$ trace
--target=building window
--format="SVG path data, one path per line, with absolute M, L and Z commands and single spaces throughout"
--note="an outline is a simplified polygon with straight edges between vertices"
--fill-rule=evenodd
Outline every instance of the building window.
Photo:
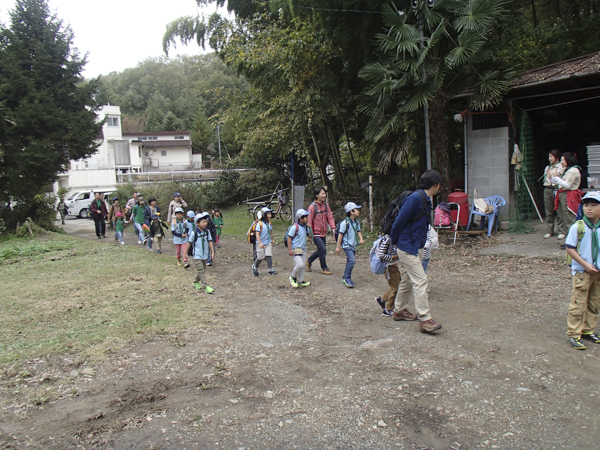
M 162 150 L 161 152 L 161 156 L 165 157 L 167 156 L 167 152 L 166 150 Z
M 118 117 L 109 116 L 107 120 L 107 123 L 109 127 L 118 127 L 119 125 L 119 121 Z
M 157 136 L 152 136 L 147 139 L 153 140 L 157 140 Z
M 182 140 L 186 138 L 183 136 L 175 136 L 175 138 L 173 139 L 178 140 Z
M 148 155 L 148 152 L 145 152 L 145 157 L 148 157 L 149 153 Z

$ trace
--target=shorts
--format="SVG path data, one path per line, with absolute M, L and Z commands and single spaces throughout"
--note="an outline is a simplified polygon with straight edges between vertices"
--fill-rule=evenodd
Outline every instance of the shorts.
M 264 245 L 264 247 L 262 250 L 258 244 L 256 244 L 256 258 L 257 260 L 261 260 L 266 259 L 264 258 L 268 256 L 272 257 L 273 256 L 272 251 L 272 244 L 270 241 L 268 244 Z

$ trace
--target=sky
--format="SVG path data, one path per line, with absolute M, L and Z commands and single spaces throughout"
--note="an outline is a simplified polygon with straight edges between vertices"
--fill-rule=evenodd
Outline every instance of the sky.
M 64 0 L 48 0 L 51 9 L 65 23 L 70 24 L 74 34 L 74 47 L 78 48 L 81 55 L 88 53 L 87 62 L 82 76 L 89 78 L 108 74 L 114 71 L 120 72 L 127 68 L 134 67 L 140 62 L 150 57 L 163 56 L 162 39 L 167 24 L 180 17 L 201 14 L 208 15 L 213 13 L 216 7 L 212 5 L 208 7 L 198 7 L 195 0 L 122 0 L 114 1 Z M 170 48 L 169 57 L 179 54 L 191 55 L 210 52 L 202 49 L 194 42 L 186 46 L 178 44 L 176 49 Z M 9 12 L 14 8 L 15 0 L 0 0 L 0 21 L 8 26 Z M 220 9 L 220 14 L 226 14 L 226 9 Z

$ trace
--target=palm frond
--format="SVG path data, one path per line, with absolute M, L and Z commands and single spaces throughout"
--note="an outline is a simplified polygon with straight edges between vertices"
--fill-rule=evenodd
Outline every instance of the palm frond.
M 503 16 L 506 11 L 504 7 L 508 0 L 471 0 L 463 2 L 463 6 L 457 9 L 457 17 L 454 22 L 454 26 L 459 32 L 465 30 L 481 30 L 493 27 Z

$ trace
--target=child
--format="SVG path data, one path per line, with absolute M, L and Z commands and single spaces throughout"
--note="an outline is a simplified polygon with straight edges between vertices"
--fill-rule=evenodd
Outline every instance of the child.
M 65 225 L 65 216 L 68 215 L 68 209 L 66 204 L 64 200 L 64 198 L 60 198 L 60 200 L 57 206 L 57 210 L 59 214 L 61 219 L 62 225 Z
M 115 239 L 120 242 L 121 245 L 124 245 L 123 236 L 124 225 L 123 214 L 120 212 L 116 212 L 115 217 Z
M 214 261 L 214 248 L 210 234 L 207 229 L 209 215 L 207 211 L 196 215 L 195 218 L 196 228 L 190 233 L 187 246 L 185 250 L 186 256 L 191 247 L 192 251 L 192 255 L 197 271 L 194 283 L 193 284 L 198 290 L 203 289 L 208 294 L 214 293 L 214 289 L 208 286 L 205 273 L 207 260 L 210 256 Z
M 182 248 L 188 241 L 189 232 L 188 231 L 188 226 L 186 222 L 183 218 L 183 209 L 180 207 L 176 207 L 174 213 L 175 217 L 172 222 L 171 226 L 171 230 L 173 237 L 173 243 L 176 250 L 177 266 L 181 268 L 182 264 L 181 260 L 182 254 Z M 183 257 L 187 267 L 189 267 L 187 255 L 185 251 Z
M 166 230 L 167 227 L 160 219 L 159 215 L 155 213 L 151 215 L 150 219 L 151 219 L 149 234 L 150 237 L 148 247 L 151 251 L 152 247 L 152 242 L 156 242 L 156 251 L 158 254 L 162 254 L 161 247 L 162 240 L 165 235 L 163 231 L 163 226 Z
M 133 206 L 132 215 L 130 220 L 133 221 L 134 228 L 138 237 L 138 244 L 145 242 L 144 229 L 143 231 L 145 209 L 146 207 L 145 202 L 142 198 L 137 204 Z
M 124 208 L 120 205 L 118 197 L 113 197 L 112 199 L 112 203 L 109 209 L 108 216 L 108 222 L 110 226 L 114 228 L 115 227 L 116 213 L 119 212 L 124 213 Z
M 220 209 L 215 209 L 213 212 L 213 221 L 215 225 L 216 229 L 216 246 L 219 247 L 220 245 L 220 241 L 221 229 L 224 225 L 222 214 Z
M 355 264 L 356 260 L 355 254 L 357 245 L 362 245 L 364 242 L 358 219 L 361 207 L 352 202 L 348 202 L 344 208 L 346 212 L 346 219 L 339 224 L 339 234 L 337 242 L 337 246 L 335 250 L 336 254 L 340 253 L 342 247 L 347 255 L 347 261 L 345 270 L 342 281 L 348 288 L 353 288 L 354 284 L 351 278 L 353 268 Z
M 193 210 L 189 210 L 186 215 L 187 215 L 187 219 L 185 223 L 188 229 L 188 236 L 194 231 L 195 227 L 194 218 L 196 214 Z M 190 263 L 188 259 L 184 264 L 184 268 L 186 269 L 190 267 Z
M 209 215 L 208 219 L 207 220 L 207 231 L 209 231 L 213 245 L 214 246 L 216 239 L 216 228 L 215 224 Z M 212 266 L 212 259 L 210 255 L 207 261 L 207 266 Z
M 297 222 L 289 227 L 286 236 L 289 253 L 293 258 L 295 266 L 289 279 L 292 287 L 296 288 L 309 286 L 310 282 L 304 280 L 304 276 L 306 264 L 306 245 L 307 237 L 311 240 L 311 230 L 307 225 L 309 212 L 303 209 L 299 209 L 296 214 Z
M 269 270 L 268 272 L 271 276 L 277 273 L 272 267 L 272 226 L 270 222 L 273 210 L 267 207 L 263 207 L 261 210 L 261 216 L 255 228 L 255 233 L 256 239 L 254 247 L 255 248 L 256 258 L 252 266 L 253 275 L 258 276 L 258 267 L 264 258 L 266 259 Z
M 600 304 L 600 191 L 594 191 L 586 194 L 582 199 L 584 214 L 583 220 L 577 222 L 570 227 L 565 243 L 568 255 L 572 257 L 572 263 L 573 287 L 570 304 L 568 309 L 567 330 L 568 341 L 574 349 L 585 351 L 586 347 L 581 338 L 600 344 L 600 338 L 595 332 L 595 328 L 598 322 L 598 315 Z
M 144 218 L 145 223 L 148 227 L 148 236 L 145 238 L 148 240 L 147 245 L 149 250 L 152 250 L 152 240 L 147 237 L 150 235 L 150 228 L 152 220 L 151 216 L 155 214 L 160 216 L 160 209 L 157 205 L 157 201 L 155 197 L 149 197 L 148 201 L 148 205 L 145 209 Z
M 393 316 L 394 303 L 400 281 L 400 272 L 398 266 L 397 267 L 399 257 L 398 257 L 395 246 L 392 243 L 389 234 L 384 234 L 377 248 L 377 257 L 383 262 L 387 263 L 386 269 L 384 273 L 386 277 L 389 286 L 386 292 L 381 296 L 376 297 L 375 299 L 382 309 L 382 315 L 388 317 Z

